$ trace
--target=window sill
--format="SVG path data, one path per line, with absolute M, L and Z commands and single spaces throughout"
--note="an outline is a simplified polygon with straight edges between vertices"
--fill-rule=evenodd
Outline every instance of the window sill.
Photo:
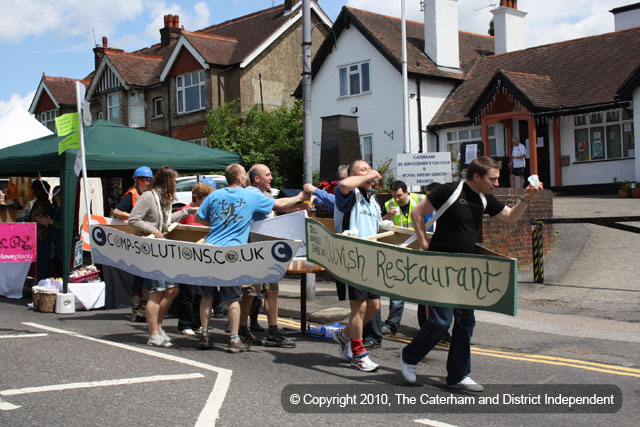
M 627 160 L 633 160 L 636 158 L 634 157 L 624 157 L 624 158 L 604 159 L 593 160 L 583 161 L 575 161 L 571 164 L 587 164 L 594 163 L 609 162 Z
M 372 94 L 372 91 L 367 91 L 369 92 L 365 92 L 358 94 L 354 95 L 350 95 L 340 96 L 337 98 L 338 101 L 343 100 L 355 98 Z
M 162 115 L 158 116 L 151 117 L 151 120 L 155 120 L 164 118 L 164 116 Z
M 179 112 L 178 111 L 177 116 L 184 116 L 201 112 L 205 112 L 206 111 L 206 107 L 200 109 L 186 112 Z

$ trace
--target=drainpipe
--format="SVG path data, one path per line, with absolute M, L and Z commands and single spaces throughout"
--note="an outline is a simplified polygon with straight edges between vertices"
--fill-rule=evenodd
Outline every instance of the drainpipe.
M 167 86 L 167 101 L 168 99 L 167 106 L 168 130 L 168 136 L 172 138 L 172 126 L 171 107 L 172 103 L 171 102 L 171 78 L 168 85 Z
M 261 107 L 261 111 L 264 112 L 264 106 L 263 93 L 263 89 L 261 73 L 259 73 L 259 85 L 260 95 Z
M 218 107 L 221 106 L 221 84 L 220 75 L 225 72 L 233 68 L 234 67 L 228 67 L 216 73 L 217 80 L 218 96 Z
M 423 146 L 423 134 L 422 125 L 421 102 L 421 93 L 420 88 L 421 82 L 419 78 L 417 80 L 417 94 L 416 92 L 417 100 L 417 110 L 418 118 L 419 140 L 419 153 L 424 153 Z

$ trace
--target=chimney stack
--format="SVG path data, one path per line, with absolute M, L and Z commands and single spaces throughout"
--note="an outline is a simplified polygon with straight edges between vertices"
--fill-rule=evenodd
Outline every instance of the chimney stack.
M 161 41 L 161 46 L 166 46 L 170 44 L 172 40 L 178 39 L 183 32 L 179 26 L 179 15 L 167 14 L 169 15 L 164 15 L 164 27 L 160 29 Z
M 458 22 L 458 0 L 425 0 L 424 17 L 425 53 L 430 58 L 440 67 L 459 69 L 459 45 Z
M 524 29 L 524 19 L 527 13 L 517 10 L 517 0 L 501 0 L 499 7 L 491 11 L 494 16 L 494 32 L 495 54 L 499 54 L 524 49 L 526 44 Z
M 102 39 L 102 47 L 107 48 L 108 46 L 108 40 L 106 36 L 103 36 Z

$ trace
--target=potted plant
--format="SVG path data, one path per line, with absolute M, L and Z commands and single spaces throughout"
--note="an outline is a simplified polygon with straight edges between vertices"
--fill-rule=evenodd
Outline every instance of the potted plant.
M 618 191 L 619 197 L 623 198 L 627 198 L 631 197 L 631 182 L 627 181 L 619 181 L 615 183 L 618 187 Z
M 635 198 L 640 198 L 640 182 L 635 182 L 633 187 L 631 191 L 632 193 L 632 197 Z

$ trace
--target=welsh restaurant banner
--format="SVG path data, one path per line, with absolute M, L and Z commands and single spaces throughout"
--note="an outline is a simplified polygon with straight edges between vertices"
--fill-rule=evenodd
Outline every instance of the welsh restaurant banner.
M 207 234 L 209 228 L 199 227 L 178 226 L 163 239 L 136 236 L 125 231 L 129 226 L 90 225 L 91 249 L 94 263 L 109 265 L 145 278 L 205 286 L 231 286 L 279 282 L 283 277 L 301 242 L 287 239 L 277 239 L 262 235 L 252 234 L 252 242 L 245 245 L 225 246 L 214 246 L 197 242 Z M 179 241 L 171 237 L 180 237 Z
M 319 222 L 308 218 L 306 226 L 308 260 L 321 265 L 334 277 L 353 286 L 391 297 L 422 304 L 485 310 L 512 315 L 516 315 L 517 275 L 517 263 L 515 259 L 494 255 L 459 254 L 422 251 L 332 233 Z
M 36 249 L 37 245 L 36 236 L 36 223 L 0 223 L 0 262 L 26 262 L 30 263 L 36 261 Z

